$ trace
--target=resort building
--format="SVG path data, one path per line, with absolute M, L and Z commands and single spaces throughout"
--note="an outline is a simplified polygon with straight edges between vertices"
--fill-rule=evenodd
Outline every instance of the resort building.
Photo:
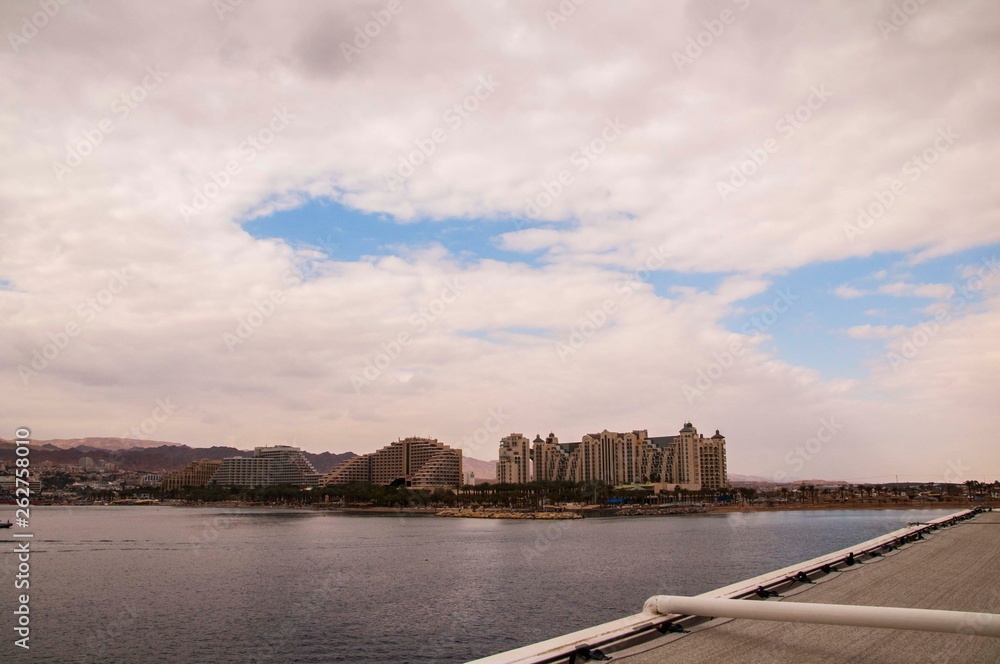
M 358 482 L 387 485 L 400 481 L 413 488 L 459 487 L 462 481 L 462 450 L 448 447 L 434 439 L 415 437 L 409 437 L 394 442 L 376 452 L 352 458 L 324 476 L 321 481 L 322 485 Z
M 299 486 L 317 486 L 321 478 L 321 474 L 316 470 L 300 449 L 288 446 L 279 445 L 267 447 L 257 447 L 254 451 L 254 458 L 271 459 L 271 480 L 273 484 L 289 484 Z
M 256 488 L 282 484 L 287 485 L 312 487 L 317 485 L 321 477 L 299 448 L 287 446 L 255 447 L 253 457 L 234 457 L 223 459 L 211 479 L 211 483 L 221 486 L 232 486 Z
M 580 442 L 560 443 L 552 432 L 544 441 L 537 435 L 529 454 L 525 452 L 526 438 L 520 434 L 511 434 L 501 440 L 497 476 L 497 482 L 520 483 L 531 481 L 571 481 L 576 482 L 601 481 L 616 485 L 639 483 L 661 483 L 690 490 L 718 489 L 728 484 L 725 450 L 725 438 L 719 432 L 707 439 L 690 423 L 685 423 L 677 436 L 650 437 L 646 429 L 623 432 L 604 431 L 583 436 Z
M 497 470 L 497 483 L 525 483 L 530 481 L 531 477 L 530 463 L 531 457 L 531 443 L 523 434 L 512 433 L 501 440 L 499 452 L 499 460 Z
M 165 491 L 184 487 L 191 487 L 204 486 L 209 483 L 221 464 L 221 460 L 199 460 L 190 463 L 181 470 L 164 474 L 160 485 Z
M 269 486 L 275 483 L 271 481 L 271 459 L 248 457 L 232 457 L 223 459 L 211 482 L 216 485 L 255 488 Z

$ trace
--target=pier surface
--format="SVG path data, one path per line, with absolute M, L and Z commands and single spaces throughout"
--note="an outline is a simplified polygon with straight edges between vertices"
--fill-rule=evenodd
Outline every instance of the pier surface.
M 982 636 L 761 621 L 717 619 L 696 627 L 689 634 L 671 635 L 612 654 L 612 661 L 633 664 L 705 663 L 758 664 L 842 663 L 905 664 L 924 662 L 964 664 L 1000 662 L 1000 639 Z M 798 587 L 780 601 L 952 610 L 1000 614 L 1000 511 L 982 513 L 969 520 L 934 533 L 924 541 L 912 543 L 881 558 L 827 575 L 813 584 Z

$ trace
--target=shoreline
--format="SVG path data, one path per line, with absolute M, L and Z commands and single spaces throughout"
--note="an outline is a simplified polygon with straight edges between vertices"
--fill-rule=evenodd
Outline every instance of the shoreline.
M 582 514 L 575 511 L 519 511 L 491 508 L 474 510 L 467 508 L 446 508 L 436 512 L 435 516 L 447 518 L 509 519 L 514 520 L 576 520 L 584 518 Z
M 925 502 L 907 503 L 885 502 L 887 503 L 852 504 L 809 504 L 805 505 L 797 504 L 789 506 L 785 505 L 762 506 L 758 505 L 748 506 L 722 506 L 713 508 L 711 512 L 729 513 L 738 512 L 801 511 L 840 511 L 863 510 L 922 510 L 929 509 L 954 510 L 969 509 L 974 506 L 964 502 L 958 503 Z M 985 507 L 989 504 L 981 503 Z
M 968 509 L 976 504 L 931 502 L 909 503 L 819 504 L 709 506 L 705 505 L 636 505 L 623 508 L 594 507 L 559 511 L 522 510 L 511 508 L 483 507 L 472 508 L 468 507 L 405 507 L 302 505 L 264 505 L 224 501 L 216 503 L 196 503 L 168 502 L 133 504 L 92 504 L 38 505 L 48 507 L 167 507 L 299 511 L 324 512 L 356 516 L 400 516 L 524 520 L 565 520 L 585 518 L 629 518 L 643 516 L 686 516 L 739 513 L 780 512 L 919 510 L 951 510 Z M 991 503 L 978 503 L 985 508 Z

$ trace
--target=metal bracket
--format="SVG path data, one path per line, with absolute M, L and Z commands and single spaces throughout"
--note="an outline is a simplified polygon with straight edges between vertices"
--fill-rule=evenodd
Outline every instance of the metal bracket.
M 672 623 L 664 623 L 656 627 L 657 631 L 658 631 L 662 634 L 681 633 L 690 633 L 685 628 L 678 624 L 670 622 Z
M 589 645 L 585 644 L 578 647 L 569 657 L 568 664 L 576 664 L 578 656 L 582 662 L 597 661 L 611 661 L 611 658 L 606 655 L 599 649 L 591 649 Z

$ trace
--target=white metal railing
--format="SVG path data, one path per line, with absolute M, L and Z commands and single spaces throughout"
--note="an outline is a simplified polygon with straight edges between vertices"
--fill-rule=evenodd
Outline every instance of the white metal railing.
M 643 612 L 568 634 L 481 658 L 469 664 L 534 664 L 538 662 L 553 661 L 569 654 L 579 647 L 604 643 L 638 633 L 663 622 L 665 618 L 659 613 Z M 834 564 L 853 553 L 871 549 L 894 542 L 935 525 L 943 525 L 955 519 L 969 516 L 974 511 L 967 509 L 935 519 L 925 525 L 912 525 L 835 552 L 704 593 L 699 597 L 728 599 L 747 595 L 760 587 L 791 578 L 798 572 L 818 568 L 825 564 Z M 746 603 L 764 603 L 751 600 Z
M 733 599 L 658 595 L 648 599 L 644 605 L 644 611 L 658 614 L 789 622 L 969 634 L 1000 637 L 1000 615 L 994 614 L 907 608 L 743 600 Z

